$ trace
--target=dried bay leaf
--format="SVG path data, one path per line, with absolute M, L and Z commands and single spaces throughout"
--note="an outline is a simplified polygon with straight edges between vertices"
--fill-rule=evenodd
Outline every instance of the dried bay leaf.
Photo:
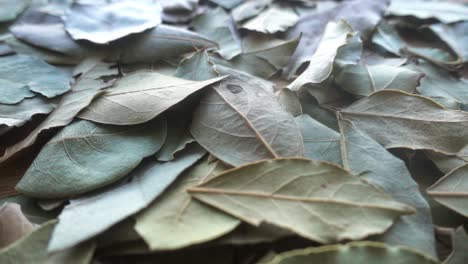
M 231 231 L 239 225 L 240 221 L 217 210 L 195 200 L 185 190 L 205 181 L 227 168 L 218 161 L 210 163 L 205 159 L 201 162 L 185 172 L 170 187 L 167 191 L 146 210 L 136 216 L 136 222 L 135 229 L 149 246 L 150 250 L 173 250 L 212 240 L 225 234 Z
M 425 77 L 421 80 L 421 84 L 417 89 L 420 94 L 424 96 L 429 97 L 448 108 L 458 110 L 456 109 L 468 110 L 468 94 L 466 91 L 466 87 L 468 86 L 468 82 L 457 78 L 451 74 L 446 70 L 427 63 L 421 63 L 417 64 L 413 64 L 406 66 L 407 68 L 421 72 L 425 74 Z
M 245 22 L 240 28 L 260 32 L 266 34 L 273 34 L 279 32 L 283 32 L 290 27 L 295 25 L 299 19 L 299 16 L 295 13 L 293 9 L 286 7 L 275 5 L 271 5 L 265 10 L 261 12 L 261 13 Z
M 316 52 L 327 24 L 331 21 L 337 22 L 342 19 L 348 22 L 355 31 L 359 32 L 367 40 L 374 28 L 380 20 L 388 4 L 389 0 L 353 0 L 346 1 L 332 8 L 325 8 L 309 14 L 303 15 L 296 25 L 286 33 L 288 37 L 294 37 L 303 34 L 302 38 L 288 65 L 285 70 L 285 76 L 289 79 L 294 75 L 302 64 L 310 60 L 312 56 Z
M 123 77 L 110 89 L 96 99 L 78 115 L 80 118 L 99 123 L 121 125 L 129 125 L 143 123 L 148 121 L 154 118 L 172 106 L 180 102 L 193 93 L 224 78 L 220 77 L 204 81 L 191 81 L 165 75 L 154 72 L 146 71 L 138 71 Z
M 229 164 L 237 166 L 246 163 L 263 159 L 292 156 L 302 156 L 304 151 L 301 134 L 292 116 L 283 109 L 272 93 L 268 92 L 268 88 L 262 83 L 245 75 L 238 75 L 227 78 L 215 86 L 204 96 L 195 112 L 191 128 L 191 132 L 196 141 L 216 157 Z
M 395 199 L 416 208 L 416 214 L 403 216 L 393 225 L 391 229 L 377 239 L 393 245 L 403 245 L 418 249 L 431 255 L 435 256 L 435 241 L 429 205 L 420 192 L 418 186 L 411 176 L 404 163 L 390 153 L 383 147 L 366 135 L 356 130 L 352 125 L 339 119 L 339 133 L 325 126 L 308 116 L 303 115 L 295 119 L 301 128 L 303 134 L 306 151 L 306 157 L 326 161 L 345 166 L 355 174 L 365 178 L 370 182 L 380 187 Z
M 458 23 L 449 24 L 447 25 L 442 23 L 430 25 L 429 28 L 442 40 L 449 45 L 452 50 L 461 58 L 463 62 L 468 62 L 468 49 L 466 48 L 468 45 L 468 37 L 466 33 L 468 30 L 468 22 L 460 22 Z
M 26 93 L 28 92 L 21 89 L 26 86 L 32 92 L 39 93 L 49 98 L 51 98 L 66 92 L 70 89 L 69 79 L 67 75 L 58 69 L 36 58 L 24 55 L 11 55 L 13 56 L 0 57 L 0 82 L 1 86 L 0 91 L 1 98 L 0 103 L 14 104 L 19 102 L 25 98 L 34 96 L 34 93 Z M 23 96 L 17 96 L 14 98 L 7 97 L 8 94 L 16 93 L 18 92 L 12 92 L 12 90 L 18 91 Z
M 148 29 L 153 28 L 162 22 L 160 16 L 162 9 L 159 4 L 152 0 L 134 1 L 122 1 L 94 3 L 90 2 L 86 3 L 73 3 L 66 13 L 63 19 L 65 28 L 72 38 L 76 40 L 84 39 L 99 44 L 105 44 L 133 33 L 139 33 Z
M 43 98 L 39 97 L 33 97 L 35 98 L 26 99 L 15 105 L 10 105 L 0 104 L 0 128 L 3 126 L 7 127 L 17 127 L 21 126 L 31 119 L 34 115 L 45 114 L 52 112 L 55 106 L 47 100 Z M 0 135 L 2 134 L 1 132 L 2 130 L 0 129 Z
M 234 57 L 230 60 L 225 60 L 215 56 L 211 57 L 212 62 L 214 63 L 241 71 L 263 78 L 269 78 L 286 66 L 292 53 L 293 53 L 299 42 L 300 37 L 299 37 L 285 41 L 282 41 L 266 48 L 257 50 L 252 50 L 240 54 Z
M 110 188 L 101 192 L 88 194 L 77 199 L 71 200 L 70 205 L 66 206 L 59 217 L 59 222 L 54 230 L 51 240 L 48 247 L 49 251 L 59 251 L 76 245 L 81 242 L 101 233 L 117 223 L 134 214 L 146 207 L 168 187 L 182 172 L 193 164 L 205 154 L 205 151 L 196 145 L 194 145 L 182 152 L 172 161 L 164 163 L 149 161 L 142 164 L 135 170 L 130 173 L 131 179 L 130 181 Z
M 54 111 L 37 127 L 24 139 L 6 149 L 4 155 L 0 157 L 0 163 L 7 160 L 17 153 L 27 148 L 32 145 L 40 134 L 44 131 L 52 128 L 64 126 L 70 123 L 77 114 L 85 107 L 90 104 L 92 99 L 100 93 L 105 88 L 109 86 L 112 82 L 105 82 L 99 79 L 100 77 L 117 75 L 118 71 L 116 68 L 112 68 L 111 64 L 103 63 L 95 59 L 88 59 L 85 63 L 91 62 L 93 66 L 84 72 L 81 72 L 82 75 L 73 86 L 71 92 L 64 95 Z
M 254 17 L 263 11 L 271 2 L 271 0 L 249 0 L 251 1 L 246 1 L 232 9 L 231 14 L 232 17 L 235 22 L 241 22 L 247 19 Z
M 410 248 L 402 247 L 391 247 L 382 243 L 366 241 L 361 242 L 352 242 L 342 245 L 331 245 L 319 247 L 293 250 L 282 253 L 276 256 L 270 261 L 264 262 L 264 264 L 295 264 L 310 263 L 333 264 L 346 264 L 374 263 L 391 264 L 396 263 L 429 264 L 436 264 L 441 262 L 429 256 L 423 254 Z
M 109 184 L 125 176 L 138 165 L 143 158 L 152 155 L 160 149 L 166 137 L 166 119 L 158 118 L 148 123 L 132 127 L 104 125 L 98 124 L 83 120 L 72 123 L 63 129 L 46 144 L 16 187 L 20 191 L 31 196 L 41 198 L 64 198 L 90 191 Z
M 210 60 L 212 59 L 206 50 L 201 50 L 184 59 L 178 66 L 174 76 L 177 77 L 189 80 L 202 81 L 217 77 L 219 74 L 216 72 L 214 63 Z
M 413 213 L 414 209 L 396 201 L 375 187 L 335 165 L 329 163 L 297 158 L 284 158 L 253 163 L 226 171 L 199 186 L 188 189 L 189 193 L 195 198 L 241 219 L 246 222 L 257 226 L 265 221 L 294 232 L 299 235 L 317 242 L 326 243 L 348 239 L 361 239 L 368 236 L 385 232 L 399 216 Z
M 186 112 L 180 109 L 170 112 L 166 115 L 167 119 L 167 136 L 165 141 L 163 145 L 156 155 L 157 160 L 162 161 L 169 161 L 174 159 L 174 155 L 185 148 L 188 144 L 194 141 L 193 137 L 191 136 L 190 131 L 191 116 Z
M 241 53 L 240 42 L 236 39 L 234 30 L 235 28 L 231 19 L 231 18 L 222 8 L 218 7 L 218 8 L 209 11 L 197 17 L 192 21 L 191 26 L 198 32 L 208 37 L 212 40 L 218 42 L 218 48 L 217 52 L 224 58 L 228 60 Z
M 348 44 L 349 44 L 355 33 L 349 24 L 342 20 L 336 23 L 332 22 L 328 23 L 324 32 L 323 38 L 318 46 L 316 53 L 311 57 L 309 65 L 305 71 L 288 86 L 289 89 L 296 91 L 300 89 L 305 84 L 311 83 L 316 84 L 321 83 L 329 77 L 333 70 L 334 62 L 339 48 Z
M 48 255 L 47 248 L 47 244 L 56 221 L 52 220 L 45 223 L 27 236 L 21 239 L 7 247 L 0 250 L 0 262 L 7 264 L 27 263 L 48 264 L 61 264 L 65 263 L 74 264 L 87 264 L 91 261 L 95 248 L 95 243 L 85 243 L 69 250 L 52 255 Z
M 385 65 L 367 65 L 364 64 L 360 65 L 350 65 L 341 70 L 334 80 L 339 84 L 342 89 L 355 95 L 359 98 L 367 96 L 374 92 L 385 89 L 390 89 L 401 90 L 410 93 L 414 93 L 417 87 L 419 86 L 421 78 L 423 78 L 423 74 L 419 72 L 401 67 L 397 67 Z
M 349 121 L 358 129 L 362 131 L 387 148 L 432 149 L 439 152 L 447 154 L 456 154 L 462 150 L 468 143 L 468 113 L 460 111 L 450 110 L 444 108 L 435 102 L 425 97 L 417 95 L 412 95 L 401 91 L 391 90 L 380 90 L 344 109 L 340 112 L 343 119 Z
M 457 212 L 466 217 L 468 217 L 468 165 L 466 164 L 453 170 L 446 175 L 438 181 L 433 185 L 427 189 L 427 193 L 434 199 L 438 202 L 447 207 Z
M 25 216 L 21 210 L 20 204 L 8 202 L 0 206 L 0 226 L 2 227 L 0 230 L 0 248 L 7 246 L 17 240 L 33 231 L 35 225 L 29 221 Z

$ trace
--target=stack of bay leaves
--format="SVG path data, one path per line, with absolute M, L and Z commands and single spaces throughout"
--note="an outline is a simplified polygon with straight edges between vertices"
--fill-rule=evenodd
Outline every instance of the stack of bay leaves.
M 0 263 L 104 264 L 109 263 L 297 264 L 308 263 L 341 264 L 357 263 L 466 264 L 468 259 L 468 164 L 468 69 L 468 5 L 460 1 L 385 0 L 312 1 L 302 0 L 146 0 L 130 1 L 0 0 L 0 231 Z

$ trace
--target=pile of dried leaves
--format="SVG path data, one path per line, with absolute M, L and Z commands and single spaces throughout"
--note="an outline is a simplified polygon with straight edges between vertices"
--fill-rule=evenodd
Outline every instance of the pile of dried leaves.
M 468 5 L 459 1 L 387 0 L 311 1 L 303 0 L 160 0 L 80 1 L 54 0 L 0 0 L 0 194 L 0 263 L 137 263 L 270 264 L 429 263 L 468 264 L 468 238 L 462 225 L 468 226 L 468 71 L 462 67 L 468 65 Z

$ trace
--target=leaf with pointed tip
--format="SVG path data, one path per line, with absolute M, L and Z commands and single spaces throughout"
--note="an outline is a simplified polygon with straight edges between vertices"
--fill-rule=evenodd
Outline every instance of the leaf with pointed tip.
M 350 39 L 354 36 L 353 28 L 343 20 L 342 20 L 336 23 L 332 22 L 327 24 L 324 34 L 315 54 L 310 59 L 309 65 L 303 73 L 288 86 L 289 89 L 296 91 L 300 89 L 305 84 L 311 83 L 316 84 L 321 83 L 329 77 L 333 70 L 334 62 L 339 48 L 350 43 Z
M 361 175 L 370 182 L 378 186 L 399 201 L 412 206 L 416 209 L 416 214 L 401 217 L 383 236 L 379 236 L 378 239 L 393 245 L 403 245 L 418 249 L 431 255 L 435 256 L 435 241 L 429 205 L 419 191 L 419 187 L 412 178 L 404 163 L 390 153 L 386 149 L 366 135 L 357 130 L 347 122 L 339 119 L 339 133 L 321 124 L 308 116 L 302 116 L 295 119 L 301 127 L 305 142 L 306 157 L 328 161 L 339 165 L 343 165 L 357 175 Z
M 466 164 L 453 170 L 446 175 L 438 181 L 433 185 L 427 189 L 427 193 L 434 199 L 438 202 L 447 207 L 457 212 L 468 218 L 468 165 Z
M 46 144 L 16 187 L 20 191 L 33 197 L 46 198 L 63 198 L 87 192 L 112 183 L 125 176 L 138 165 L 143 158 L 152 155 L 160 149 L 166 137 L 166 121 L 163 117 L 141 125 L 128 127 L 96 124 L 88 121 L 81 120 L 65 127 Z
M 359 98 L 362 98 L 369 95 L 374 92 L 385 89 L 390 89 L 401 90 L 410 93 L 414 93 L 424 75 L 422 73 L 401 67 L 397 67 L 385 65 L 368 65 L 362 64 L 360 65 L 350 65 L 341 70 L 335 78 L 335 81 L 339 84 L 342 89 L 355 95 Z
M 361 239 L 368 236 L 385 232 L 399 216 L 413 213 L 414 209 L 396 201 L 372 185 L 333 164 L 298 158 L 283 158 L 252 163 L 226 171 L 199 186 L 188 189 L 189 193 L 195 198 L 201 201 L 237 217 L 250 224 L 259 226 L 262 222 L 267 222 L 294 232 L 303 237 L 322 243 L 329 243 L 349 239 Z
M 243 23 L 241 28 L 245 29 L 259 32 L 267 34 L 273 34 L 279 32 L 283 32 L 289 28 L 295 25 L 299 19 L 299 16 L 295 13 L 293 9 L 286 7 L 275 5 L 271 5 L 265 10 L 256 16 Z
M 69 250 L 53 255 L 49 255 L 47 251 L 47 244 L 56 221 L 52 220 L 43 224 L 42 226 L 35 230 L 27 236 L 19 240 L 7 247 L 0 250 L 0 263 L 5 264 L 31 263 L 44 264 L 61 264 L 65 263 L 70 264 L 87 264 L 91 261 L 95 248 L 95 244 L 91 242 L 85 243 Z
M 270 261 L 265 262 L 264 264 L 295 264 L 310 263 L 333 264 L 351 264 L 372 263 L 391 264 L 395 263 L 428 264 L 436 264 L 441 263 L 436 259 L 409 248 L 403 247 L 391 247 L 382 243 L 366 241 L 360 242 L 352 242 L 342 245 L 332 245 L 287 251 L 277 255 Z
M 32 93 L 26 93 L 20 88 L 28 87 L 31 92 L 39 93 L 49 98 L 51 98 L 66 92 L 70 89 L 69 78 L 65 73 L 54 67 L 36 58 L 24 55 L 13 55 L 0 58 L 0 79 L 2 86 L 0 92 L 4 97 L 0 99 L 0 103 L 14 104 L 20 102 L 26 97 L 31 97 L 35 95 Z M 8 90 L 16 90 L 23 95 L 15 98 L 11 98 L 5 97 Z
M 179 155 L 172 161 L 164 163 L 149 161 L 141 165 L 136 169 L 130 173 L 130 181 L 109 188 L 101 192 L 89 194 L 76 199 L 71 200 L 70 205 L 66 206 L 59 216 L 59 222 L 56 226 L 53 233 L 48 247 L 49 251 L 58 251 L 75 246 L 81 242 L 91 238 L 104 231 L 119 222 L 145 208 L 169 186 L 182 172 L 193 164 L 203 156 L 206 152 L 198 146 L 194 145 Z
M 222 8 L 218 7 L 218 8 L 208 11 L 197 17 L 192 21 L 191 26 L 194 27 L 195 31 L 200 33 L 206 36 L 212 40 L 218 42 L 218 48 L 217 52 L 224 58 L 228 60 L 241 53 L 241 49 L 239 41 L 236 38 L 234 32 L 235 28 L 231 19 L 231 18 Z
M 58 105 L 47 118 L 24 139 L 6 149 L 4 155 L 0 157 L 0 163 L 9 159 L 18 152 L 23 150 L 34 144 L 38 136 L 44 131 L 49 129 L 68 125 L 79 112 L 85 107 L 90 104 L 92 99 L 100 93 L 101 93 L 103 89 L 109 86 L 112 82 L 105 82 L 99 79 L 100 77 L 117 75 L 118 71 L 116 68 L 111 68 L 112 64 L 107 64 L 91 59 L 88 60 L 92 60 L 95 65 L 83 72 L 81 77 L 76 82 L 73 86 L 71 92 L 64 95 Z
M 387 14 L 395 16 L 412 16 L 423 20 L 428 19 L 435 18 L 445 23 L 451 23 L 459 21 L 468 20 L 468 7 L 467 7 L 460 3 L 439 2 L 435 1 L 428 2 L 426 1 L 420 1 L 392 0 L 390 5 L 387 10 Z
M 78 115 L 81 118 L 100 123 L 122 125 L 130 125 L 144 123 L 156 117 L 166 110 L 180 102 L 193 93 L 203 88 L 223 79 L 224 77 L 215 78 L 204 81 L 191 81 L 165 75 L 154 72 L 146 71 L 138 71 L 123 77 L 115 83 L 113 87 L 96 99 Z
M 388 4 L 389 0 L 350 0 L 339 4 L 332 8 L 326 8 L 318 11 L 314 11 L 307 15 L 303 15 L 296 25 L 292 29 L 287 32 L 287 37 L 295 37 L 303 33 L 302 38 L 285 71 L 285 76 L 289 79 L 294 75 L 302 64 L 310 60 L 312 55 L 316 53 L 318 45 L 323 37 L 323 34 L 327 24 L 331 21 L 337 21 L 342 19 L 348 22 L 355 31 L 359 32 L 366 40 L 370 35 L 374 28 L 380 20 Z
M 212 240 L 225 234 L 231 231 L 240 224 L 240 221 L 234 218 L 191 198 L 186 189 L 203 182 L 217 174 L 227 167 L 218 161 L 210 163 L 205 159 L 179 177 L 164 194 L 147 209 L 140 214 L 136 216 L 136 222 L 135 229 L 145 241 L 151 250 L 171 250 L 178 249 Z
M 466 250 L 468 247 L 468 236 L 463 226 L 459 226 L 456 230 L 452 235 L 452 251 L 450 255 L 444 260 L 443 264 L 463 264 L 467 262 L 468 258 L 468 251 Z
M 2 228 L 0 234 L 0 248 L 7 246 L 17 240 L 33 231 L 34 225 L 27 219 L 23 213 L 19 204 L 13 202 L 8 202 L 0 206 L 0 225 Z
M 226 163 L 237 166 L 246 163 L 263 159 L 292 156 L 302 156 L 304 151 L 300 132 L 291 115 L 284 110 L 274 97 L 262 83 L 246 75 L 230 76 L 218 84 L 203 97 L 198 108 L 196 109 L 192 123 L 191 132 L 196 141 L 212 154 Z
M 432 149 L 439 152 L 449 154 L 456 154 L 464 148 L 468 143 L 468 112 L 448 110 L 428 98 L 418 95 L 409 94 L 401 91 L 391 90 L 381 90 L 355 103 L 341 111 L 342 118 L 350 122 L 358 129 L 362 131 L 387 148 Z
M 160 16 L 162 9 L 159 3 L 150 0 L 136 1 L 123 0 L 114 2 L 82 3 L 78 2 L 72 4 L 63 18 L 65 28 L 72 38 L 76 40 L 87 40 L 99 44 L 105 44 L 134 33 L 139 33 L 151 28 L 154 28 L 162 22 Z

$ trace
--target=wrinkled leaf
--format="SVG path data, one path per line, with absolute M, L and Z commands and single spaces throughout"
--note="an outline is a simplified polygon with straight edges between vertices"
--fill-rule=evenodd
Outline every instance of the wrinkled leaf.
M 466 33 L 468 30 L 468 22 L 461 22 L 447 25 L 442 23 L 438 24 L 434 24 L 430 26 L 430 29 L 441 39 L 448 44 L 453 51 L 461 58 L 462 58 L 463 62 L 468 62 L 468 49 L 466 48 L 468 45 L 468 37 Z
M 94 43 L 103 44 L 113 41 L 133 33 L 139 33 L 148 29 L 153 28 L 161 23 L 161 19 L 159 15 L 161 12 L 161 6 L 154 1 L 150 0 L 131 1 L 127 0 L 121 1 L 90 3 L 74 3 L 67 12 L 63 18 L 66 31 L 76 40 L 88 40 Z
M 321 40 L 327 24 L 331 21 L 338 21 L 342 19 L 348 22 L 352 28 L 366 38 L 368 38 L 374 27 L 380 20 L 388 4 L 389 0 L 350 0 L 342 3 L 332 8 L 326 8 L 311 13 L 307 15 L 303 15 L 296 25 L 287 34 L 288 37 L 294 37 L 303 34 L 302 38 L 295 53 L 293 54 L 289 63 L 285 70 L 285 75 L 288 79 L 292 77 L 303 63 L 309 61 L 313 54 L 315 54 Z
M 59 251 L 76 245 L 81 242 L 101 233 L 115 224 L 136 213 L 146 207 L 167 188 L 171 182 L 175 180 L 179 174 L 189 167 L 204 155 L 206 152 L 199 147 L 195 146 L 182 153 L 174 160 L 166 163 L 152 162 L 148 162 L 143 164 L 130 174 L 131 178 L 130 181 L 110 188 L 102 192 L 86 195 L 77 199 L 71 200 L 70 205 L 66 206 L 59 217 L 59 222 L 54 230 L 51 240 L 48 247 L 49 251 Z
M 111 76 L 117 74 L 117 69 L 112 69 L 110 64 L 102 63 L 93 59 L 89 59 L 95 65 L 81 74 L 82 75 L 74 84 L 70 93 L 65 94 L 54 111 L 37 127 L 23 140 L 6 149 L 4 155 L 0 158 L 0 162 L 5 161 L 17 153 L 32 145 L 43 131 L 53 128 L 68 125 L 78 113 L 80 111 L 90 103 L 92 99 L 100 93 L 105 88 L 111 84 L 98 79 L 104 76 Z
M 199 106 L 195 112 L 191 130 L 193 138 L 212 154 L 227 163 L 235 166 L 254 161 L 264 159 L 291 156 L 303 156 L 302 138 L 292 116 L 285 111 L 263 84 L 247 76 L 238 75 L 237 77 L 230 77 L 221 82 L 208 92 L 202 99 Z
M 42 198 L 61 198 L 79 194 L 96 189 L 116 181 L 123 177 L 137 166 L 143 158 L 152 155 L 160 149 L 166 137 L 166 121 L 163 117 L 142 125 L 129 127 L 119 126 L 101 125 L 82 120 L 71 124 L 64 128 L 45 145 L 17 186 L 18 190 L 31 196 Z
M 457 168 L 450 172 L 438 181 L 433 185 L 427 189 L 427 193 L 434 199 L 438 202 L 447 207 L 467 217 L 468 217 L 468 165 L 464 165 Z
M 323 82 L 329 77 L 333 70 L 334 61 L 340 47 L 348 44 L 350 40 L 355 34 L 352 29 L 351 26 L 344 21 L 339 21 L 338 23 L 330 22 L 327 26 L 320 44 L 318 45 L 316 53 L 311 57 L 309 65 L 303 73 L 288 86 L 289 89 L 296 91 L 300 89 L 303 85 L 308 83 L 317 84 Z
M 54 67 L 36 58 L 23 55 L 12 55 L 14 56 L 0 57 L 0 85 L 2 86 L 0 89 L 0 95 L 3 95 L 0 101 L 0 103 L 14 104 L 19 102 L 26 97 L 31 97 L 35 95 L 21 89 L 27 87 L 32 92 L 39 93 L 49 98 L 65 93 L 70 89 L 69 78 L 65 73 Z M 6 93 L 10 94 L 14 93 L 10 90 L 16 90 L 23 95 L 15 98 L 8 98 Z
M 151 250 L 173 250 L 208 241 L 221 236 L 229 232 L 239 225 L 240 221 L 215 209 L 205 205 L 191 198 L 186 189 L 204 182 L 218 173 L 226 167 L 219 162 L 209 163 L 206 159 L 186 172 L 174 182 L 166 192 L 146 210 L 137 216 L 135 229 L 149 246 Z
M 413 213 L 413 208 L 397 202 L 375 187 L 335 165 L 306 159 L 293 158 L 262 161 L 226 171 L 214 178 L 198 186 L 189 189 L 190 194 L 197 199 L 239 218 L 246 222 L 257 226 L 264 221 L 292 231 L 301 236 L 322 243 L 328 243 L 348 239 L 359 239 L 372 235 L 381 233 L 388 229 L 396 218 L 402 215 Z
M 0 126 L 13 127 L 17 127 L 21 126 L 31 119 L 34 115 L 43 114 L 47 114 L 53 111 L 53 109 L 56 107 L 47 100 L 40 97 L 35 97 L 30 99 L 26 99 L 19 103 L 14 105 L 10 105 L 0 104 Z M 0 131 L 0 135 L 2 134 Z
M 117 81 L 113 88 L 108 90 L 102 95 L 95 100 L 79 114 L 79 117 L 85 119 L 95 122 L 108 124 L 125 125 L 137 124 L 146 122 L 154 118 L 172 106 L 180 102 L 193 93 L 201 89 L 222 79 L 223 77 L 211 79 L 206 81 L 191 81 L 165 75 L 154 72 L 146 71 L 139 71 L 123 77 Z
M 167 118 L 167 134 L 166 139 L 163 145 L 156 155 L 157 160 L 162 161 L 169 161 L 174 159 L 174 155 L 185 148 L 188 144 L 194 141 L 194 140 L 190 133 L 190 121 L 191 123 L 190 115 L 188 113 L 181 111 L 175 111 L 168 113 Z

